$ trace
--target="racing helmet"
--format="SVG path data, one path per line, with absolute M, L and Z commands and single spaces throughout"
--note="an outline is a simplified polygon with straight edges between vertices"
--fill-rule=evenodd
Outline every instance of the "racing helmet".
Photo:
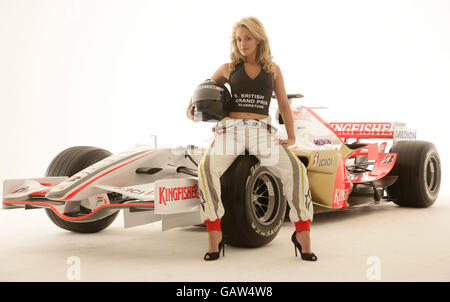
M 194 92 L 192 100 L 192 104 L 194 107 L 194 117 L 196 121 L 215 122 L 222 119 L 228 115 L 229 110 L 228 110 L 231 99 L 231 95 L 227 87 L 211 79 L 208 79 L 198 85 Z

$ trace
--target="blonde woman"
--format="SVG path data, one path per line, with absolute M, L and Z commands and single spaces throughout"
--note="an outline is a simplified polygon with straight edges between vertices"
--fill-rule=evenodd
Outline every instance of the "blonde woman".
M 217 134 L 207 151 L 198 168 L 200 174 L 207 175 L 199 183 L 200 192 L 209 199 L 208 206 L 201 211 L 202 219 L 206 225 L 209 237 L 209 250 L 204 257 L 206 261 L 218 259 L 224 246 L 222 239 L 221 224 L 221 219 L 224 214 L 224 210 L 221 198 L 220 177 L 227 169 L 238 155 L 219 155 L 214 151 L 215 141 L 227 135 L 231 136 L 239 131 L 244 134 L 250 131 L 242 131 L 251 124 L 257 127 L 271 124 L 271 119 L 268 112 L 272 91 L 276 95 L 279 111 L 284 121 L 288 136 L 285 140 L 276 141 L 277 162 L 274 166 L 281 171 L 281 179 L 290 208 L 289 216 L 296 229 L 291 238 L 294 244 L 296 255 L 299 248 L 302 260 L 316 261 L 318 257 L 311 251 L 310 228 L 310 223 L 313 217 L 313 207 L 310 201 L 310 196 L 305 167 L 287 147 L 295 143 L 295 136 L 293 124 L 293 117 L 286 93 L 282 74 L 279 67 L 273 62 L 268 39 L 262 23 L 256 17 L 247 17 L 235 23 L 232 34 L 231 51 L 231 62 L 224 64 L 212 75 L 211 79 L 221 84 L 229 83 L 231 90 L 232 100 L 229 115 L 217 124 L 223 128 L 232 125 L 234 131 L 228 131 Z M 269 131 L 258 131 L 257 141 L 272 142 L 277 138 Z M 188 118 L 194 120 L 194 108 L 191 100 L 187 112 Z M 234 138 L 234 142 L 243 148 L 244 143 Z M 246 137 L 247 141 L 255 138 Z

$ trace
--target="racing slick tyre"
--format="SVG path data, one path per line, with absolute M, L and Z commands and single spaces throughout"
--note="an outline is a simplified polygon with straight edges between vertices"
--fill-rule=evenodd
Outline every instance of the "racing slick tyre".
M 71 176 L 93 164 L 113 154 L 106 150 L 98 148 L 85 146 L 77 146 L 75 147 L 71 147 L 58 154 L 51 162 L 45 174 L 47 176 Z M 86 222 L 71 222 L 61 218 L 50 209 L 45 209 L 46 213 L 53 223 L 54 223 L 59 227 L 66 230 L 79 233 L 93 233 L 101 231 L 110 225 L 118 215 L 119 211 L 117 211 L 110 215 L 96 221 Z
M 433 143 L 422 141 L 401 141 L 394 144 L 389 152 L 393 153 L 397 153 L 397 159 L 395 164 L 389 175 L 398 176 L 397 182 L 387 188 L 388 193 L 393 202 L 400 206 L 422 208 L 431 206 L 437 198 L 440 189 L 441 171 L 440 159 L 436 148 Z
M 222 229 L 224 241 L 229 245 L 245 247 L 257 247 L 264 246 L 275 238 L 279 231 L 284 221 L 286 206 L 286 200 L 284 196 L 281 180 L 277 177 L 267 168 L 259 165 L 258 159 L 254 156 L 240 155 L 229 168 L 221 177 L 221 195 L 225 211 L 222 221 Z

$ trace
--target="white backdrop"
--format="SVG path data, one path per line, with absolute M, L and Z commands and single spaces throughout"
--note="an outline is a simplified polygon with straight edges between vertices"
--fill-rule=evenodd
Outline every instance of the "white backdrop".
M 275 62 L 282 68 L 287 93 L 303 93 L 305 98 L 296 102 L 311 106 L 327 106 L 330 110 L 318 112 L 328 121 L 401 121 L 418 130 L 418 139 L 435 142 L 440 154 L 444 174 L 441 189 L 445 193 L 446 173 L 449 167 L 448 104 L 450 96 L 450 0 L 332 1 L 251 1 L 233 0 L 221 1 L 171 0 L 153 1 L 69 0 L 0 0 L 0 86 L 1 118 L 0 179 L 42 176 L 53 157 L 65 148 L 76 145 L 94 145 L 116 152 L 132 147 L 135 143 L 148 141 L 148 134 L 157 134 L 159 145 L 205 144 L 210 136 L 211 124 L 194 123 L 185 118 L 185 109 L 196 85 L 213 74 L 220 65 L 229 61 L 231 32 L 234 22 L 250 14 L 258 18 L 265 24 Z

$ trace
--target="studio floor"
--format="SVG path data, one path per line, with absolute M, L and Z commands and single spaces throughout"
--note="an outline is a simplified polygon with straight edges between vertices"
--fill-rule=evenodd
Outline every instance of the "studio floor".
M 110 227 L 96 234 L 76 234 L 58 228 L 48 219 L 43 210 L 0 210 L 0 281 L 65 281 L 69 282 L 88 281 L 179 281 L 186 282 L 209 281 L 292 281 L 296 282 L 323 281 L 364 281 L 368 282 L 387 281 L 450 281 L 450 218 L 450 196 L 441 196 L 432 207 L 424 209 L 402 208 L 389 203 L 337 212 L 317 214 L 311 226 L 312 246 L 319 260 L 314 263 L 303 261 L 295 257 L 290 237 L 294 227 L 286 221 L 275 240 L 261 248 L 251 249 L 226 246 L 225 257 L 213 262 L 205 262 L 202 258 L 208 247 L 206 229 L 194 226 L 161 232 L 159 223 L 124 229 L 122 212 Z

